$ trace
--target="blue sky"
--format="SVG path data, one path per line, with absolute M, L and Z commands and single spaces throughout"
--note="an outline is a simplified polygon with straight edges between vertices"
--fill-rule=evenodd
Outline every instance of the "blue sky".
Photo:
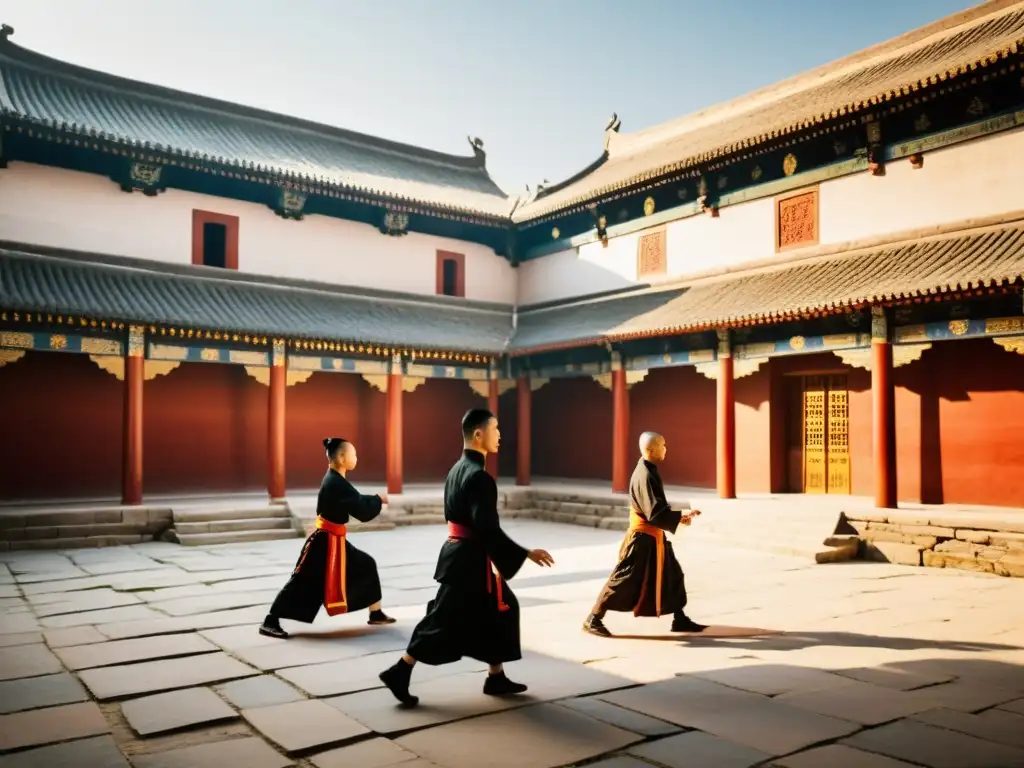
M 0 20 L 16 27 L 15 42 L 48 55 L 128 77 L 289 114 L 447 152 L 469 154 L 467 134 L 484 139 L 490 173 L 505 190 L 514 194 L 544 179 L 559 181 L 596 159 L 602 148 L 602 130 L 612 111 L 619 113 L 624 133 L 641 129 L 745 93 L 974 5 L 968 0 L 641 0 L 359 0 L 0 0 Z

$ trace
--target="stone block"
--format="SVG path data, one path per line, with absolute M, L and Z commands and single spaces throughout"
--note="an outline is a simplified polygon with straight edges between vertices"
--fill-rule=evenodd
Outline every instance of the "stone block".
M 1009 552 L 993 564 L 994 572 L 1002 576 L 1024 578 L 1024 552 Z
M 0 531 L 13 528 L 24 528 L 26 524 L 26 519 L 24 515 L 20 515 L 0 514 Z
M 923 548 L 917 545 L 897 542 L 882 541 L 866 542 L 863 550 L 865 559 L 880 562 L 917 566 L 922 565 L 922 554 Z
M 936 552 L 953 553 L 974 557 L 978 550 L 978 546 L 972 543 L 957 539 L 938 543 L 934 548 Z
M 59 537 L 59 528 L 55 526 L 32 526 L 24 528 L 24 538 L 31 540 L 39 540 Z
M 620 530 L 624 531 L 628 528 L 629 522 L 628 518 L 618 518 L 610 517 L 608 518 L 603 518 L 599 523 L 598 527 L 602 529 Z
M 164 508 L 152 509 L 153 508 L 147 510 L 148 523 L 170 523 L 173 519 L 173 511 L 169 508 Z
M 815 562 L 818 564 L 823 564 L 843 562 L 848 562 L 857 559 L 860 551 L 860 544 L 859 540 L 855 539 L 843 545 L 815 553 Z
M 132 699 L 122 704 L 122 711 L 131 728 L 142 737 L 196 725 L 233 719 L 239 717 L 235 711 L 212 691 L 206 688 L 191 688 L 183 690 Z
M 121 753 L 113 739 L 108 735 L 83 739 L 26 750 L 15 754 L 6 755 L 2 757 L 4 768 L 38 768 L 42 766 L 49 768 L 129 768 L 129 764 Z M 246 764 L 247 768 L 264 768 L 250 765 Z
M 602 518 L 595 515 L 586 515 L 581 514 L 573 516 L 573 524 L 586 527 L 597 527 L 597 526 Z
M 929 549 L 935 546 L 938 542 L 938 538 L 934 536 L 914 535 L 897 530 L 880 530 L 869 528 L 862 535 L 865 541 L 872 542 L 886 542 L 907 544 Z
M 99 707 L 93 702 L 80 703 L 23 712 L 0 717 L 0 750 L 4 751 L 31 746 L 37 746 L 108 733 L 110 729 Z
M 249 738 L 231 739 L 147 754 L 133 755 L 132 762 L 135 768 L 286 768 L 295 764 L 292 760 L 283 756 L 259 738 Z
M 337 743 L 369 734 L 369 729 L 323 701 L 305 700 L 285 704 L 242 710 L 242 714 L 251 725 L 271 741 L 279 745 L 287 752 L 294 752 Z
M 132 525 L 140 527 L 145 526 L 150 522 L 148 509 L 141 507 L 128 507 L 121 510 L 121 522 L 125 524 Z
M 922 558 L 923 564 L 928 567 L 949 568 L 985 573 L 994 572 L 994 562 L 987 560 L 979 560 L 973 552 L 964 553 L 958 552 L 924 551 Z
M 955 538 L 963 541 L 985 545 L 990 543 L 990 532 L 984 531 L 979 531 L 968 529 L 956 529 Z
M 25 527 L 54 527 L 64 525 L 81 525 L 95 522 L 95 516 L 92 511 L 80 510 L 67 512 L 48 512 L 38 513 L 26 516 Z
M 138 526 L 119 523 L 94 523 L 94 524 L 70 526 L 59 526 L 56 530 L 59 538 L 87 538 L 99 536 L 109 536 L 132 535 L 139 533 Z
M 1011 550 L 1024 551 L 1024 534 L 1018 533 L 1000 531 L 990 533 L 990 544 Z
M 118 508 L 119 509 L 102 509 L 94 511 L 94 523 L 107 524 L 122 523 L 122 510 Z

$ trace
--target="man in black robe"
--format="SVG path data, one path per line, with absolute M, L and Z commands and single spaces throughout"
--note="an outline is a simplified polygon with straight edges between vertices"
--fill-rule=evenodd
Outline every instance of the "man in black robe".
M 656 466 L 665 459 L 667 447 L 664 437 L 654 432 L 645 432 L 640 439 L 641 457 L 632 475 L 630 485 L 631 506 L 629 530 L 619 552 L 619 560 L 583 627 L 585 631 L 604 637 L 612 636 L 602 621 L 606 611 L 632 611 L 635 616 L 656 617 L 669 612 L 674 616 L 671 628 L 672 632 L 700 632 L 707 628 L 691 620 L 685 613 L 687 597 L 683 572 L 673 552 L 672 543 L 665 540 L 665 532 L 674 533 L 680 524 L 688 525 L 699 512 L 695 510 L 686 515 L 671 508 L 666 499 L 663 484 Z
M 318 495 L 316 528 L 306 540 L 293 573 L 274 601 L 259 631 L 263 635 L 283 639 L 290 635 L 279 625 L 282 618 L 312 624 L 322 604 L 330 616 L 369 608 L 369 625 L 394 624 L 394 620 L 381 610 L 382 591 L 375 560 L 348 542 L 346 525 L 351 517 L 366 523 L 378 516 L 386 499 L 378 495 L 361 495 L 347 479 L 347 471 L 355 469 L 358 460 L 354 444 L 340 438 L 328 438 L 323 441 L 329 464 Z
M 444 497 L 445 514 L 450 534 L 441 549 L 434 577 L 440 585 L 435 599 L 428 603 L 426 615 L 415 628 L 405 654 L 393 665 L 380 674 L 380 678 L 402 704 L 414 707 L 419 698 L 409 693 L 410 675 L 416 661 L 431 665 L 448 664 L 467 656 L 488 664 L 490 671 L 483 687 L 484 694 L 500 696 L 526 692 L 527 686 L 507 679 L 502 663 L 521 659 L 518 603 L 507 583 L 527 559 L 545 568 L 554 564 L 546 550 L 526 550 L 503 533 L 498 519 L 496 482 L 485 469 L 485 455 L 497 451 L 500 438 L 497 420 L 488 409 L 472 409 L 461 420 L 465 451 L 446 478 Z

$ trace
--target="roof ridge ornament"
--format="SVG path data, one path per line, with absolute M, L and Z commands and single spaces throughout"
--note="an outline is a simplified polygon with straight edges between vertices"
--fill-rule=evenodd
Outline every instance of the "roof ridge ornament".
M 0 41 L 7 41 L 14 34 L 15 30 L 13 27 L 5 23 L 0 26 Z
M 474 155 L 481 163 L 485 162 L 486 156 L 484 149 L 484 141 L 478 137 L 467 136 L 467 139 L 474 153 Z
M 605 127 L 605 132 L 613 132 L 618 133 L 621 126 L 621 121 L 616 112 L 613 112 Z

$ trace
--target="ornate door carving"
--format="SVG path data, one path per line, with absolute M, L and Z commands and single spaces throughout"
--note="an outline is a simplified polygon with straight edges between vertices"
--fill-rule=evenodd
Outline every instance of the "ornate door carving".
M 804 492 L 808 494 L 849 494 L 851 489 L 849 443 L 849 399 L 846 375 L 823 375 L 804 377 L 803 417 L 804 427 L 803 453 L 804 473 Z
M 804 492 L 810 494 L 827 493 L 826 452 L 826 395 L 825 376 L 809 376 L 804 378 L 804 396 L 803 400 L 804 412 Z

